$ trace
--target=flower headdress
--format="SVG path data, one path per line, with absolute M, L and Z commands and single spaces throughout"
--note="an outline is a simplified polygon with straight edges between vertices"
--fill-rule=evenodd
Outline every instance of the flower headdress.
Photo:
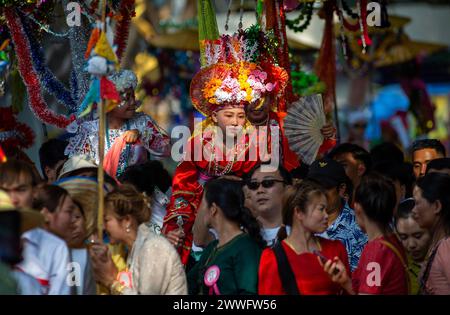
M 288 78 L 286 71 L 281 68 L 269 63 L 259 65 L 251 61 L 258 48 L 257 43 L 248 41 L 242 32 L 232 36 L 224 35 L 218 40 L 206 40 L 201 43 L 205 52 L 205 61 L 204 68 L 199 71 L 194 77 L 191 83 L 190 93 L 193 104 L 197 110 L 206 116 L 210 116 L 214 112 L 227 107 L 244 107 L 261 99 L 265 94 L 270 93 L 277 95 L 282 93 L 286 85 Z

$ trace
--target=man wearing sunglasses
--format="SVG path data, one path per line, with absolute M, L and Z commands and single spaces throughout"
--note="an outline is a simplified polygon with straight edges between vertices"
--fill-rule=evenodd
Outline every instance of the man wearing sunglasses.
M 283 166 L 279 165 L 278 169 L 270 172 L 261 166 L 269 163 L 262 163 L 251 170 L 246 178 L 246 187 L 248 195 L 247 202 L 260 223 L 262 227 L 261 233 L 268 246 L 272 246 L 276 240 L 277 233 L 282 224 L 282 198 L 286 186 L 292 184 L 292 179 L 289 173 Z
M 316 161 L 311 165 L 308 174 L 308 179 L 312 180 L 320 184 L 326 191 L 327 198 L 328 227 L 326 231 L 320 234 L 321 237 L 333 240 L 339 240 L 344 243 L 349 257 L 349 263 L 352 271 L 356 268 L 363 248 L 367 241 L 367 235 L 363 233 L 356 221 L 354 210 L 349 207 L 348 199 L 353 194 L 351 181 L 346 174 L 343 166 L 338 162 L 329 158 L 325 158 Z

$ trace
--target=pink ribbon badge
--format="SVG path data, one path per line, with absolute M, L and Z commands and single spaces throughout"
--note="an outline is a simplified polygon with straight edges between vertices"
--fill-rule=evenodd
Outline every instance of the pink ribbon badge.
M 217 265 L 213 265 L 209 267 L 205 273 L 204 280 L 205 285 L 209 287 L 209 295 L 213 295 L 213 293 L 216 295 L 220 295 L 220 292 L 217 285 L 217 282 L 220 276 L 220 270 L 218 266 Z

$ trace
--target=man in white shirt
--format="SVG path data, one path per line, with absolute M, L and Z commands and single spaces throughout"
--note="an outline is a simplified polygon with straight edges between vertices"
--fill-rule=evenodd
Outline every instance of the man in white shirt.
M 40 228 L 36 228 L 22 234 L 22 239 L 24 247 L 22 253 L 24 258 L 22 262 L 16 265 L 16 269 L 30 275 L 40 283 L 41 287 L 41 294 L 56 295 L 66 295 L 71 294 L 71 289 L 68 284 L 67 280 L 68 276 L 69 255 L 69 251 L 64 241 L 58 237 Z
M 54 235 L 40 228 L 35 228 L 22 234 L 23 250 L 23 261 L 16 266 L 17 273 L 23 273 L 36 279 L 33 283 L 39 284 L 39 288 L 31 288 L 29 278 L 22 275 L 16 276 L 16 280 L 18 281 L 19 289 L 22 294 L 49 294 L 62 295 L 71 293 L 71 289 L 68 284 L 67 280 L 68 276 L 69 252 L 65 241 Z M 0 163 L 0 189 L 4 190 L 9 196 L 15 208 L 24 208 L 28 209 L 32 208 L 33 192 L 39 180 L 40 180 L 27 163 L 11 159 L 4 163 Z

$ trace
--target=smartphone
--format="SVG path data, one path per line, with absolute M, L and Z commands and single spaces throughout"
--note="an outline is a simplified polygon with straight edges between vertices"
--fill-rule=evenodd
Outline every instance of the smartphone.
M 322 263 L 325 264 L 329 259 L 319 252 L 320 251 L 314 250 L 313 253 L 314 254 L 319 257 Z
M 317 255 L 320 259 L 322 263 L 323 264 L 324 264 L 329 260 L 331 260 L 325 256 L 318 251 L 314 249 L 313 254 Z M 336 275 L 336 274 L 340 272 L 339 271 L 336 267 L 333 271 L 333 274 Z
M 21 233 L 20 229 L 21 219 L 21 214 L 17 211 L 10 210 L 12 211 L 0 211 L 0 262 L 11 265 L 14 265 L 18 263 L 22 260 L 21 249 Z

